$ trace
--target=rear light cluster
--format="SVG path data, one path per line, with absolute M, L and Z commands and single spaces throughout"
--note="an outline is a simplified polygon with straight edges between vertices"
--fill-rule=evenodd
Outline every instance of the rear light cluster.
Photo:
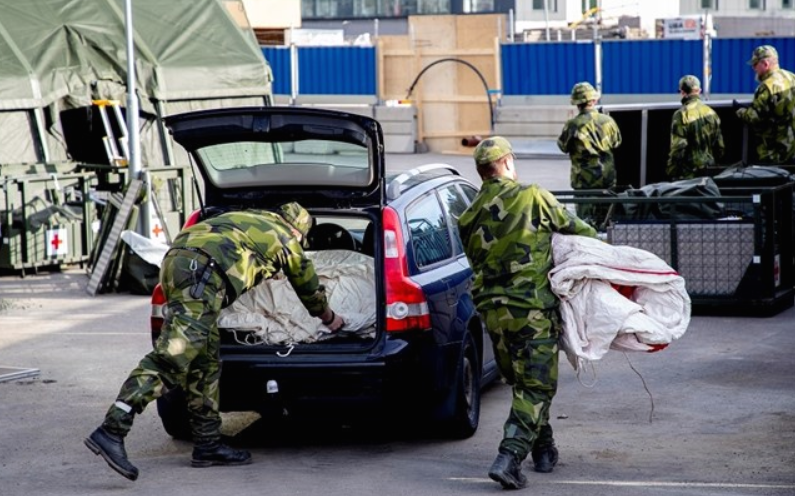
M 164 312 L 166 304 L 166 299 L 161 285 L 158 283 L 155 288 L 152 295 L 151 300 L 150 328 L 153 341 L 157 339 L 161 332 L 164 320 Z
M 384 264 L 386 283 L 387 317 L 386 327 L 387 331 L 393 331 L 426 330 L 431 328 L 431 322 L 428 304 L 423 291 L 420 286 L 409 278 L 405 247 L 399 217 L 393 209 L 386 207 L 383 211 L 384 243 Z
M 387 320 L 386 330 L 393 332 L 416 330 L 426 330 L 432 328 L 428 304 L 422 288 L 409 278 L 406 252 L 399 217 L 393 209 L 386 207 L 383 211 L 384 241 L 384 263 L 386 283 Z M 166 300 L 162 287 L 159 283 L 152 293 L 150 324 L 153 341 L 159 336 L 163 325 Z M 189 216 L 184 227 L 192 225 L 199 220 L 198 210 Z
M 164 293 L 160 284 L 157 284 L 153 292 L 151 299 L 150 329 L 153 341 L 160 335 L 164 319 L 164 311 L 166 304 L 166 299 Z M 197 223 L 201 217 L 201 210 L 194 210 L 187 218 L 183 226 L 183 229 Z
M 201 210 L 195 210 L 188 216 L 184 223 L 182 227 L 184 229 L 197 223 L 198 223 L 201 218 Z

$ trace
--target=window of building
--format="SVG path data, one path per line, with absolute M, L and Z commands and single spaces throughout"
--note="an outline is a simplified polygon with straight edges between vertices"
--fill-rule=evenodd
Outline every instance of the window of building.
M 557 0 L 533 0 L 532 6 L 533 10 L 541 10 L 541 11 L 545 10 L 545 3 L 546 5 L 546 9 L 550 12 L 557 12 Z
M 704 9 L 718 10 L 719 6 L 718 5 L 719 0 L 701 0 L 701 8 Z
M 749 0 L 749 9 L 758 10 L 765 10 L 765 0 Z
M 419 0 L 416 2 L 418 5 L 418 14 L 440 14 L 451 13 L 450 0 Z
M 326 19 L 345 20 L 381 18 L 400 18 L 415 15 L 461 14 L 465 13 L 502 12 L 507 13 L 515 3 L 503 0 L 350 0 L 302 0 L 301 5 L 303 20 L 322 20 Z M 558 0 L 546 0 L 551 11 L 557 11 Z M 540 0 L 541 10 L 544 0 Z
M 465 13 L 494 12 L 494 0 L 464 0 L 463 9 Z
M 785 9 L 792 9 L 793 7 L 793 0 L 782 0 L 782 8 Z
M 396 0 L 387 3 L 390 3 L 391 12 L 386 13 L 387 15 L 396 16 L 406 16 L 416 14 L 418 13 L 417 6 L 417 0 Z
M 597 0 L 582 0 L 582 13 L 584 13 L 598 6 L 598 4 Z
M 302 0 L 302 16 L 306 19 L 326 18 L 330 19 L 347 18 L 345 19 L 376 17 L 403 17 L 414 14 L 423 13 L 450 13 L 449 6 L 450 0 Z M 428 12 L 421 12 L 424 8 Z

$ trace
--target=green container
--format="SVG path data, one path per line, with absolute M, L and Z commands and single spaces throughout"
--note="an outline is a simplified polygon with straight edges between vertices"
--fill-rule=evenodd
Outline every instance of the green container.
M 88 193 L 93 181 L 93 175 L 81 173 L 68 173 L 63 174 L 8 176 L 3 177 L 3 189 L 0 193 L 0 269 L 23 271 L 27 269 L 82 263 L 88 260 L 94 238 L 92 225 L 96 217 L 95 206 Z

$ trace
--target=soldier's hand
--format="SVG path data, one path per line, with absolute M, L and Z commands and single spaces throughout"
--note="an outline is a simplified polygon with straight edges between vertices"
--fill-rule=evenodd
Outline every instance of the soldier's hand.
M 321 317 L 321 321 L 323 325 L 327 327 L 330 331 L 335 332 L 342 328 L 345 324 L 343 319 L 335 312 L 329 308 L 328 308 Z M 330 312 L 330 316 L 326 315 Z
M 747 108 L 739 107 L 741 108 L 737 108 L 735 112 L 738 118 L 739 118 L 742 120 L 744 116 L 747 111 Z
M 334 317 L 331 323 L 326 326 L 333 332 L 337 332 L 344 327 L 345 323 L 341 316 L 335 313 L 334 312 Z

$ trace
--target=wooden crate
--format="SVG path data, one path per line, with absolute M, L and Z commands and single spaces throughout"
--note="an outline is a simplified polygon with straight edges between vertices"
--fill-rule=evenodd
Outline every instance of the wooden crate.
M 379 36 L 379 92 L 384 100 L 406 100 L 411 85 L 422 71 L 426 69 L 414 87 L 409 98 L 417 108 L 418 141 L 423 142 L 430 151 L 466 151 L 461 144 L 462 138 L 475 135 L 486 136 L 492 134 L 490 106 L 496 104 L 496 98 L 488 90 L 500 91 L 499 66 L 499 38 L 504 36 L 506 31 L 506 17 L 500 14 L 463 16 L 409 16 L 409 36 Z M 483 76 L 482 81 L 473 67 Z

